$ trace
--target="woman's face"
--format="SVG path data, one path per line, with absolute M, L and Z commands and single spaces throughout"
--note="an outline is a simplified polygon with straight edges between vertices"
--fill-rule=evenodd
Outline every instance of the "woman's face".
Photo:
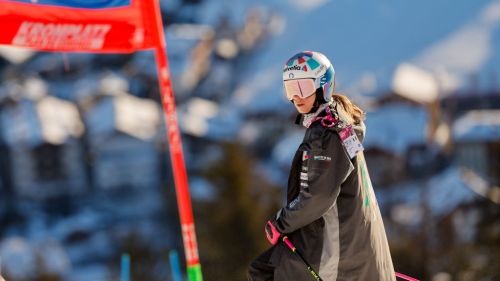
M 302 114 L 309 113 L 311 110 L 314 104 L 315 100 L 315 94 L 312 95 L 306 98 L 302 98 L 296 95 L 294 96 L 293 97 L 292 101 L 296 108 L 298 112 Z

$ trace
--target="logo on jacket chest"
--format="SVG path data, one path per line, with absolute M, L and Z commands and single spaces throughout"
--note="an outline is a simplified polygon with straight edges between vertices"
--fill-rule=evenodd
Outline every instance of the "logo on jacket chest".
M 310 159 L 318 161 L 330 161 L 333 159 L 329 156 L 321 155 L 316 155 L 312 156 L 308 151 L 303 151 L 302 157 L 302 161 L 304 161 Z
M 318 156 L 314 156 L 313 159 L 313 160 L 324 161 L 331 161 L 331 157 L 327 156 L 319 155 Z

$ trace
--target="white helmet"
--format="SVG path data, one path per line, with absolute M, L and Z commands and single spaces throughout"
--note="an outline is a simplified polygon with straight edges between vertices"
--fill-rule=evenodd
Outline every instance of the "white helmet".
M 324 54 L 317 52 L 305 51 L 296 54 L 288 60 L 283 69 L 283 81 L 302 79 L 313 79 L 316 89 L 323 88 L 323 96 L 324 102 L 329 102 L 333 93 L 335 86 L 335 71 L 332 64 Z

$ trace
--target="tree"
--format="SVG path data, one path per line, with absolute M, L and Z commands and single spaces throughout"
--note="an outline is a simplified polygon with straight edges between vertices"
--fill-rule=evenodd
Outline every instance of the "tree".
M 256 174 L 253 160 L 240 145 L 233 143 L 222 144 L 223 155 L 219 161 L 207 169 L 204 173 L 216 188 L 217 196 L 214 201 L 206 203 L 198 203 L 197 210 L 197 224 L 199 236 L 201 261 L 203 266 L 203 273 L 206 280 L 246 280 L 246 272 L 249 264 L 255 257 L 269 246 L 263 230 L 265 222 L 277 208 L 279 189 L 270 185 L 260 176 Z

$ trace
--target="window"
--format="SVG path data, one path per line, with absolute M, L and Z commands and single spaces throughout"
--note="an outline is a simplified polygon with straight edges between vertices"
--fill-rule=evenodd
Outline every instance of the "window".
M 66 179 L 66 175 L 65 170 L 63 163 L 64 151 L 64 147 L 59 145 L 43 144 L 33 149 L 36 179 L 37 180 L 44 181 L 48 181 L 61 180 Z

